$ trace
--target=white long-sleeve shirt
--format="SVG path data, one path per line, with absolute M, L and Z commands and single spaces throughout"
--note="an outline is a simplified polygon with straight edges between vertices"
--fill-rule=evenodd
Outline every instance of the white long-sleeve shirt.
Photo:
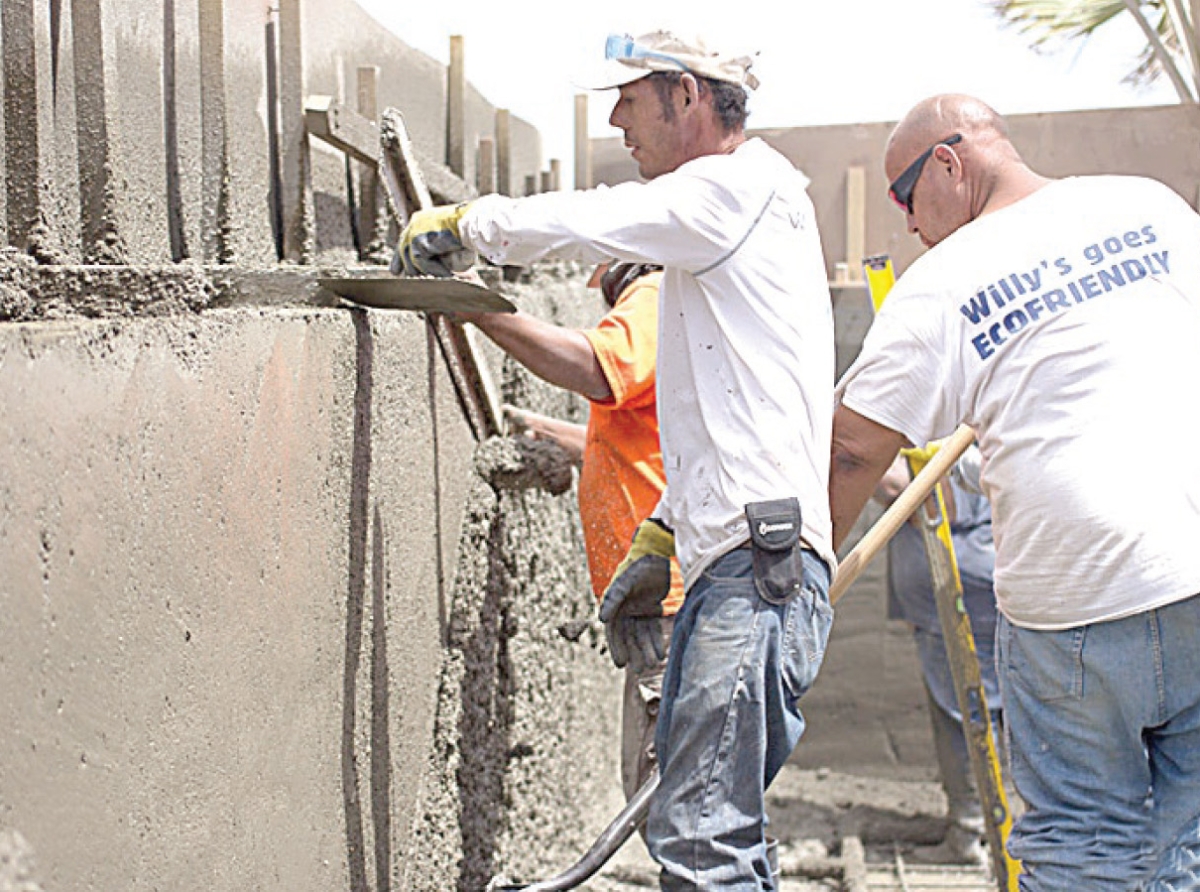
M 807 179 L 783 156 L 758 139 L 748 140 L 730 154 L 703 156 L 653 180 L 575 192 L 554 192 L 518 199 L 489 195 L 474 202 L 459 223 L 463 243 L 496 264 L 525 265 L 550 256 L 595 263 L 609 259 L 654 262 L 666 267 L 660 291 L 657 397 L 667 488 L 655 514 L 675 530 L 677 552 L 688 588 L 712 561 L 748 538 L 744 507 L 749 502 L 796 496 L 802 506 L 804 539 L 834 567 L 827 489 L 835 365 L 832 308 L 814 212 L 806 191 Z

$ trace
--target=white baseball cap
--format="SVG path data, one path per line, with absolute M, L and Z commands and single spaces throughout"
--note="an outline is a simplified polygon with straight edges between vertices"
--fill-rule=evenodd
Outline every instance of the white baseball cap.
M 760 82 L 750 70 L 754 60 L 752 56 L 728 56 L 708 49 L 701 39 L 685 40 L 663 29 L 635 37 L 628 35 L 610 35 L 606 40 L 604 65 L 576 78 L 577 87 L 594 90 L 610 89 L 632 82 L 655 72 L 686 71 L 695 75 L 741 85 L 749 89 L 756 89 Z

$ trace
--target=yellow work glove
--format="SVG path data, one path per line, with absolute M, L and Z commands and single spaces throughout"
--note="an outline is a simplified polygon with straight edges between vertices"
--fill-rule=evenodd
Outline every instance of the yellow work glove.
M 900 450 L 900 455 L 908 461 L 909 468 L 914 476 L 930 462 L 945 442 L 945 438 L 931 441 L 920 447 L 905 447 Z
M 469 207 L 469 201 L 454 205 L 441 206 L 415 212 L 401 234 L 392 263 L 392 272 L 446 277 L 470 269 L 476 259 L 474 253 L 463 246 L 459 231 L 459 222 Z
M 906 458 L 913 458 L 923 463 L 928 463 L 945 443 L 945 438 L 930 441 L 922 447 L 905 447 L 900 450 L 900 454 Z
M 670 559 L 675 554 L 674 533 L 659 521 L 652 518 L 641 523 L 636 530 L 630 549 L 616 570 L 603 596 L 599 610 L 599 618 L 605 625 L 606 636 L 613 661 L 618 668 L 629 664 L 634 672 L 641 672 L 661 662 L 665 655 L 661 618 L 663 614 L 662 603 L 670 591 L 671 573 Z

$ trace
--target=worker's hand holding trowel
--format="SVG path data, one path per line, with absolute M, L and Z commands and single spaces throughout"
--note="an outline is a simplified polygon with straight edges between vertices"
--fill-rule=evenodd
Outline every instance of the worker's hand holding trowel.
M 463 246 L 459 230 L 459 222 L 469 206 L 469 201 L 454 205 L 446 205 L 415 211 L 402 231 L 392 263 L 392 272 L 399 274 L 447 277 L 470 270 L 475 261 L 475 253 Z
M 630 550 L 617 568 L 605 592 L 599 608 L 599 618 L 605 625 L 607 641 L 615 664 L 619 669 L 629 663 L 635 672 L 640 672 L 661 661 L 666 656 L 662 628 L 663 602 L 670 590 L 671 576 L 670 558 L 675 554 L 674 533 L 659 521 L 653 518 L 643 521 L 637 528 Z

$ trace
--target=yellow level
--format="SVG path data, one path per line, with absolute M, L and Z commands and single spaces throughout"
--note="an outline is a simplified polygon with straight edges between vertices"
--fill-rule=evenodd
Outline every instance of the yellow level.
M 919 525 L 929 561 L 939 622 L 942 629 L 972 770 L 983 808 L 992 872 L 1000 892 L 1017 892 L 1020 863 L 1009 856 L 1006 845 L 1013 822 L 1004 787 L 1003 776 L 983 687 L 969 619 L 963 603 L 962 586 L 952 543 L 943 482 L 938 482 L 925 507 L 918 509 Z M 864 258 L 863 265 L 874 311 L 878 312 L 896 280 L 890 255 L 880 254 Z M 923 448 L 902 450 L 909 464 L 910 473 L 915 476 L 937 451 L 937 445 L 930 444 Z
M 863 263 L 866 279 L 874 310 L 877 314 L 884 300 L 895 282 L 894 270 L 890 255 L 880 254 L 864 258 Z

